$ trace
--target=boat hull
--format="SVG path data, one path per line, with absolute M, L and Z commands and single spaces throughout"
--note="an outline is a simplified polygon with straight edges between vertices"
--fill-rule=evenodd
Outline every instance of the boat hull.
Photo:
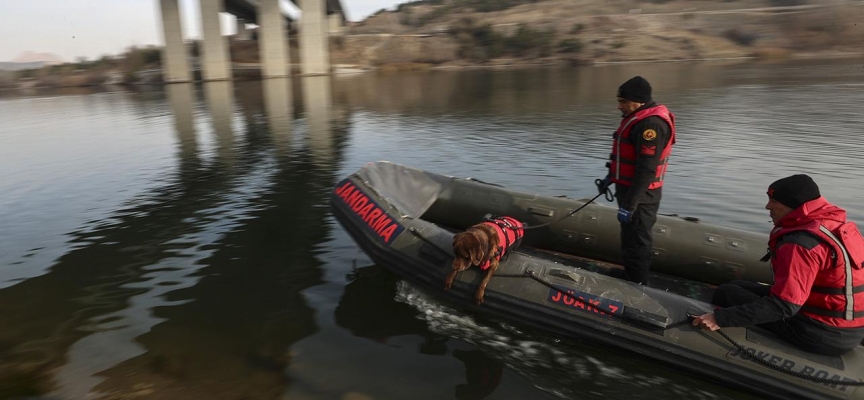
M 533 207 L 556 205 L 554 201 L 536 196 L 529 202 L 516 200 L 490 204 L 485 210 L 479 205 L 456 209 L 453 195 L 470 197 L 490 186 L 492 194 L 481 198 L 493 198 L 503 189 L 490 185 L 435 175 L 431 189 L 428 183 L 417 187 L 417 177 L 426 177 L 425 172 L 387 163 L 369 164 L 336 186 L 331 202 L 335 216 L 361 248 L 377 263 L 439 298 L 473 311 L 530 325 L 565 336 L 590 339 L 599 345 L 629 350 L 727 384 L 775 398 L 864 399 L 864 389 L 854 386 L 820 384 L 769 368 L 752 360 L 742 350 L 779 367 L 800 374 L 841 381 L 854 381 L 864 374 L 864 350 L 860 347 L 842 356 L 832 357 L 810 354 L 790 347 L 760 328 L 726 328 L 722 331 L 742 347 L 737 347 L 717 334 L 692 327 L 687 314 L 699 314 L 714 309 L 705 299 L 623 281 L 606 275 L 607 263 L 579 255 L 558 254 L 553 246 L 539 246 L 539 239 L 527 240 L 534 232 L 526 234 L 525 249 L 513 253 L 504 260 L 486 289 L 485 302 L 479 306 L 474 305 L 474 292 L 482 277 L 476 267 L 460 273 L 450 290 L 444 290 L 442 282 L 451 268 L 453 230 L 468 226 L 479 212 L 511 215 Z M 419 197 L 414 200 L 399 199 L 387 185 L 406 186 Z M 748 236 L 738 231 L 718 229 L 725 235 L 756 240 L 757 235 Z M 591 211 L 603 217 L 606 210 L 598 209 Z M 546 235 L 555 235 L 555 229 L 550 229 Z M 568 206 L 562 203 L 555 212 Z M 473 186 L 466 190 L 464 182 Z

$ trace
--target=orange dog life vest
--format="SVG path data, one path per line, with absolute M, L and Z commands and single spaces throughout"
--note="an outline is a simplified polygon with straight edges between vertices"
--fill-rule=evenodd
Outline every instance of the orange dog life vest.
M 511 249 L 518 248 L 524 235 L 524 227 L 521 222 L 511 217 L 505 216 L 501 217 L 495 217 L 489 218 L 483 223 L 493 226 L 498 234 L 499 242 L 499 246 L 494 256 L 496 260 L 501 260 L 504 255 Z M 479 266 L 482 270 L 487 270 L 490 266 L 491 257 Z

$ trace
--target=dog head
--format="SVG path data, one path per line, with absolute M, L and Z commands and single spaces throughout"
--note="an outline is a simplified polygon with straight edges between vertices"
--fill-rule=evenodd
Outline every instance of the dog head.
M 488 239 L 483 231 L 478 229 L 470 229 L 454 235 L 453 242 L 453 248 L 455 256 L 452 266 L 454 270 L 462 271 L 473 265 L 479 265 L 486 260 L 487 255 L 486 252 Z

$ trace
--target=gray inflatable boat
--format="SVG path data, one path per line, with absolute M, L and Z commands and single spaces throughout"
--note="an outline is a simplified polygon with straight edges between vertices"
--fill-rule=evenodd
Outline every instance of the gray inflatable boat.
M 758 260 L 765 254 L 767 235 L 728 228 L 676 216 L 660 216 L 654 228 L 655 251 L 650 285 L 644 286 L 619 279 L 619 231 L 615 208 L 582 200 L 522 193 L 484 182 L 441 175 L 387 162 L 370 163 L 341 182 L 332 191 L 331 205 L 335 216 L 361 248 L 377 263 L 446 302 L 458 304 L 465 309 L 529 325 L 561 335 L 585 339 L 634 352 L 731 386 L 743 388 L 770 398 L 864 399 L 864 346 L 840 356 L 823 356 L 797 350 L 761 328 L 725 328 L 714 333 L 691 327 L 689 317 L 714 309 L 708 302 L 715 285 L 735 279 L 771 283 L 770 266 Z M 505 258 L 487 288 L 483 305 L 474 306 L 473 295 L 482 277 L 477 267 L 460 273 L 450 290 L 443 290 L 445 276 L 450 272 L 453 255 L 451 246 L 453 235 L 491 215 L 511 216 L 529 225 L 520 249 Z

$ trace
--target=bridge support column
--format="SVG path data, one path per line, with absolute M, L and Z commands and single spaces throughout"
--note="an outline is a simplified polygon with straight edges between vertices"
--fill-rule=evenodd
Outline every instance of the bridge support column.
M 325 0 L 300 0 L 300 7 L 302 11 L 299 30 L 301 72 L 305 75 L 313 75 L 330 74 L 329 42 L 327 18 L 325 6 Z
M 329 35 L 334 36 L 343 36 L 342 18 L 341 13 L 337 12 L 328 16 L 328 29 Z
M 236 40 L 241 41 L 245 41 L 250 40 L 249 30 L 246 29 L 246 21 L 242 18 L 236 16 L 236 23 L 237 27 Z
M 261 0 L 258 6 L 259 34 L 258 33 L 260 59 L 262 66 L 262 76 L 266 78 L 281 77 L 290 76 L 290 56 L 288 52 L 288 46 L 285 25 L 285 19 L 282 15 L 279 5 L 279 0 Z
M 222 12 L 224 7 L 223 0 L 200 0 L 203 40 L 203 52 L 201 52 L 203 57 L 203 81 L 227 80 L 231 79 L 230 61 L 228 51 L 228 43 L 222 35 L 221 30 L 220 12 Z
M 160 0 L 160 5 L 165 45 L 162 50 L 162 71 L 164 83 L 179 83 L 191 81 L 191 75 L 185 47 L 183 41 L 182 31 L 178 0 Z

